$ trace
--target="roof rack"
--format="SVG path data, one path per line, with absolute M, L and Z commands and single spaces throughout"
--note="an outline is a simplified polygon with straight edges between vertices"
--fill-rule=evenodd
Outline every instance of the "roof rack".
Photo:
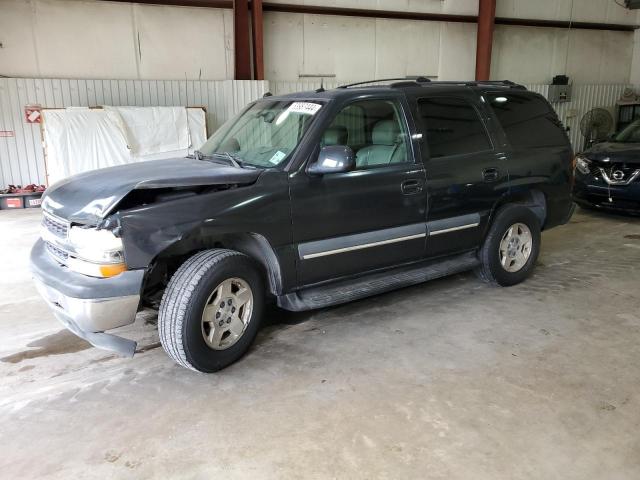
M 431 82 L 435 85 L 452 85 L 475 86 L 502 86 L 517 89 L 522 89 L 526 90 L 526 87 L 522 85 L 509 80 L 495 80 L 493 81 L 439 81 Z
M 526 87 L 509 80 L 479 81 L 433 81 L 424 76 L 410 76 L 402 78 L 394 78 L 378 79 L 358 82 L 342 85 L 336 88 L 344 89 L 367 84 L 382 82 L 396 82 L 389 85 L 392 88 L 398 88 L 416 86 L 421 86 L 424 84 L 435 85 L 449 85 L 472 86 L 499 86 L 517 89 L 526 90 Z
M 373 83 L 385 82 L 398 81 L 409 81 L 413 84 L 418 83 L 430 82 L 431 81 L 428 77 L 424 76 L 408 76 L 406 77 L 377 79 L 357 82 L 349 84 L 341 85 L 336 88 L 344 89 L 356 86 L 368 84 Z

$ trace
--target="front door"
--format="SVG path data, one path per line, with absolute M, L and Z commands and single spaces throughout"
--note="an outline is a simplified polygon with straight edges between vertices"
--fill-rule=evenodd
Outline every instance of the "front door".
M 427 255 L 431 257 L 468 250 L 480 244 L 486 229 L 492 209 L 501 196 L 507 192 L 508 173 L 505 153 L 495 149 L 483 119 L 486 115 L 471 93 L 467 96 L 448 96 L 444 94 L 425 95 L 414 98 L 412 107 L 423 136 L 422 148 L 427 178 L 427 188 L 429 193 Z
M 421 259 L 424 255 L 426 231 L 425 217 L 426 199 L 424 170 L 421 162 L 415 162 L 410 130 L 402 100 L 396 97 L 358 100 L 345 106 L 329 123 L 309 161 L 314 161 L 321 147 L 329 145 L 344 145 L 350 147 L 356 154 L 356 169 L 349 172 L 311 176 L 303 169 L 291 174 L 290 181 L 294 241 L 297 249 L 298 281 L 302 286 Z

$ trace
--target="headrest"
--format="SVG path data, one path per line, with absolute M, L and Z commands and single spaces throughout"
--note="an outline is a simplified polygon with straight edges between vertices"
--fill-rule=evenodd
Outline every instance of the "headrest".
M 383 120 L 376 123 L 373 129 L 372 136 L 372 143 L 378 145 L 393 145 L 397 142 L 399 133 L 400 133 L 398 123 L 394 120 Z
M 324 133 L 322 142 L 324 146 L 343 145 L 347 145 L 348 132 L 346 127 L 342 126 L 332 126 L 327 129 Z

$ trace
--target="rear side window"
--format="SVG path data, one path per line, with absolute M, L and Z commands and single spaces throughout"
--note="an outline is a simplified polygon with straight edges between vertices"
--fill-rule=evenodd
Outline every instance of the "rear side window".
M 426 139 L 431 158 L 466 154 L 483 151 L 490 150 L 492 146 L 479 114 L 469 102 L 461 98 L 436 97 L 418 99 L 418 114 L 426 131 Z
M 517 93 L 498 93 L 486 95 L 511 145 L 515 148 L 528 148 L 558 146 L 566 146 L 568 141 L 562 126 L 555 113 L 547 102 L 542 98 L 536 95 Z

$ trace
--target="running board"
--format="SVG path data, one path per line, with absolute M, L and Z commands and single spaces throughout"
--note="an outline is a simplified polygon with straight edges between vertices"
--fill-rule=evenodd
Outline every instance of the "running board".
M 277 303 L 279 307 L 292 311 L 302 311 L 326 307 L 345 303 L 442 277 L 472 269 L 480 264 L 475 252 L 470 252 L 464 254 L 433 261 L 395 268 L 387 271 L 370 274 L 354 279 L 342 280 L 321 286 L 311 287 L 277 297 Z

